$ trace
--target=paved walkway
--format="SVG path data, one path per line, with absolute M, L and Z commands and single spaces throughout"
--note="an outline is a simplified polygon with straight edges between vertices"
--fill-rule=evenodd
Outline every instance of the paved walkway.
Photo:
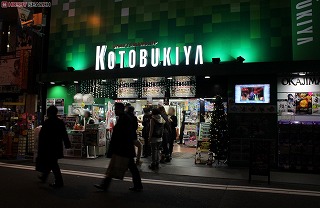
M 201 165 L 202 164 L 195 165 L 193 159 L 173 159 L 171 163 L 162 164 L 160 169 L 154 174 L 168 174 L 186 176 L 191 176 L 206 177 L 226 179 L 248 180 L 248 168 L 232 168 L 225 166 L 215 166 L 215 163 L 213 166 Z M 314 174 L 293 173 L 273 171 L 271 173 L 271 182 L 284 183 L 311 184 L 309 185 L 320 185 L 320 175 Z M 110 160 L 104 157 L 101 157 L 96 159 L 61 159 L 60 162 L 62 164 L 83 166 L 101 168 L 107 167 Z M 152 172 L 148 167 L 149 163 L 149 159 L 143 159 L 143 162 L 141 166 L 141 172 Z M 253 180 L 267 181 L 266 177 L 257 176 L 253 176 Z

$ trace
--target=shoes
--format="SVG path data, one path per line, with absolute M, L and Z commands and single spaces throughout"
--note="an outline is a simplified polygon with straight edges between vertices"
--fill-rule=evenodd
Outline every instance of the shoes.
M 154 170 L 158 170 L 159 168 L 159 163 L 155 164 L 153 163 L 148 166 L 150 168 L 148 169 Z
M 48 185 L 51 187 L 57 189 L 57 188 L 61 188 L 65 185 L 62 183 L 53 183 Z
M 101 184 L 95 184 L 94 187 L 103 191 L 107 191 L 111 182 L 112 179 L 108 177 L 107 177 L 104 179 L 103 180 Z
M 133 192 L 139 192 L 143 191 L 143 187 L 130 187 L 129 190 Z
M 171 158 L 170 157 L 166 157 L 165 162 L 171 162 Z

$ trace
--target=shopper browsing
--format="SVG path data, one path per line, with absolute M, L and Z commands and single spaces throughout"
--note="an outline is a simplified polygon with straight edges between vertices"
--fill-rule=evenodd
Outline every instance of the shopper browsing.
M 169 142 L 170 141 L 171 131 L 171 123 L 164 107 L 162 106 L 159 107 L 161 117 L 165 120 L 163 135 L 162 140 L 162 148 L 163 150 L 160 162 L 162 163 L 169 162 L 170 162 Z
M 152 162 L 150 166 L 149 167 L 150 169 L 155 170 L 159 168 L 160 156 L 160 151 L 162 139 L 164 128 L 164 124 L 165 122 L 163 118 L 161 117 L 159 109 L 153 109 L 152 112 L 152 117 L 150 121 L 150 126 L 149 139 L 151 146 L 151 150 Z
M 173 151 L 174 142 L 176 139 L 177 135 L 176 131 L 177 123 L 177 116 L 175 114 L 175 108 L 171 107 L 170 107 L 168 111 L 169 118 L 170 124 L 170 128 L 171 130 L 169 138 L 169 150 L 170 160 L 172 159 L 172 155 Z
M 139 165 L 141 164 L 141 160 L 140 162 L 142 151 L 142 145 L 140 141 L 138 140 L 137 136 L 137 132 L 136 132 L 138 128 L 138 119 L 135 115 L 134 113 L 135 109 L 133 106 L 128 106 L 127 109 L 127 113 L 130 117 L 132 121 L 131 121 L 133 126 L 134 134 L 134 144 L 137 148 L 138 149 L 136 157 L 136 164 Z

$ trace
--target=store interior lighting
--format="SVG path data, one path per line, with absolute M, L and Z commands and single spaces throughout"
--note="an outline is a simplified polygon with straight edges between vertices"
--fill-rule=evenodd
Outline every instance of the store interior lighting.
M 236 61 L 239 63 L 243 63 L 245 60 L 242 56 L 238 56 L 240 57 L 237 57 Z
M 306 72 L 299 72 L 300 77 L 301 76 L 305 76 L 306 74 Z
M 78 81 L 74 81 L 74 84 L 78 84 L 79 82 Z
M 166 78 L 169 80 L 170 80 L 174 79 L 171 77 Z
M 100 80 L 105 83 L 107 81 L 105 80 Z
M 138 79 L 137 78 L 133 78 L 133 81 L 138 81 Z
M 205 76 L 205 79 L 210 79 L 210 76 Z
M 56 83 L 54 82 L 50 82 L 51 85 L 54 85 Z
M 215 64 L 219 64 L 221 60 L 219 59 L 221 58 L 212 58 L 212 63 Z

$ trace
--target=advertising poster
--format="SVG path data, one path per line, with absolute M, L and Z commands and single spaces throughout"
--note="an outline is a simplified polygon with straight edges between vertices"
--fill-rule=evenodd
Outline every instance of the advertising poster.
M 165 95 L 165 81 L 164 83 L 165 78 L 159 77 L 146 77 L 148 78 L 143 78 L 142 83 L 142 98 L 150 98 L 148 97 L 155 98 L 163 98 Z
M 296 112 L 298 114 L 311 114 L 312 112 L 312 93 L 297 93 L 295 94 Z
M 312 100 L 312 114 L 320 114 L 320 93 L 315 93 L 314 95 L 313 93 Z
M 174 82 L 173 86 L 170 87 L 170 96 L 173 97 L 195 97 L 196 95 L 195 77 L 191 76 L 177 76 L 173 78 Z
M 55 106 L 57 107 L 58 111 L 58 115 L 64 115 L 64 99 L 55 99 Z
M 138 83 L 132 79 L 130 78 L 120 78 L 122 79 L 118 79 L 118 85 L 117 96 L 119 99 L 126 98 L 138 98 Z

